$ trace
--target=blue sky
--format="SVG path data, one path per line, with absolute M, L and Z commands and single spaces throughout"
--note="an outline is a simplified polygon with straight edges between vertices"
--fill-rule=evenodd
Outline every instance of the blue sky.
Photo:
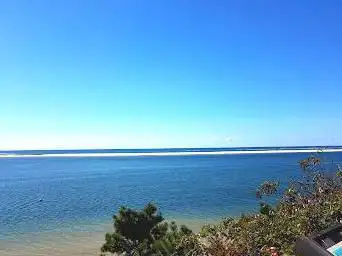
M 238 0 L 234 1 L 138 0 L 55 0 L 0 1 L 0 149 L 27 148 L 117 148 L 184 147 L 301 145 L 342 145 L 342 104 L 341 100 L 342 82 L 342 1 L 305 1 L 301 0 L 279 1 L 264 0 L 252 1 Z

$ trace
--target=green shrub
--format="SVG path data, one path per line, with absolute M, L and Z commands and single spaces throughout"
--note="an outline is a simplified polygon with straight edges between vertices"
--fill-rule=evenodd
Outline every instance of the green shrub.
M 105 244 L 100 248 L 104 256 L 106 253 L 130 255 L 135 256 L 151 256 L 155 255 L 157 256 L 170 255 L 176 252 L 176 246 L 182 237 L 192 234 L 192 231 L 183 225 L 178 227 L 175 222 L 167 223 L 162 216 L 155 205 L 150 203 L 145 206 L 143 210 L 139 211 L 124 207 L 121 207 L 118 214 L 113 216 L 114 224 L 114 232 L 105 234 Z
M 335 171 L 331 172 L 327 171 L 325 166 L 317 156 L 311 156 L 299 163 L 303 171 L 303 179 L 290 183 L 283 193 L 278 204 L 273 206 L 263 201 L 260 202 L 260 210 L 259 214 L 244 215 L 238 218 L 228 218 L 216 225 L 203 227 L 199 236 L 194 236 L 183 239 L 179 247 L 185 247 L 188 251 L 191 249 L 200 251 L 200 255 L 224 256 L 270 255 L 269 247 L 276 247 L 279 255 L 293 255 L 293 247 L 295 242 L 299 237 L 310 235 L 337 223 L 342 221 L 342 173 L 339 167 Z M 262 184 L 257 191 L 257 197 L 263 200 L 265 196 L 269 196 L 279 192 L 279 182 L 273 181 L 267 181 Z

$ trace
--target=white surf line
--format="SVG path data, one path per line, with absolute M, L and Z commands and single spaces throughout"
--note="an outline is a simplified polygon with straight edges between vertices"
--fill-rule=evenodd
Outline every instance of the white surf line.
M 271 154 L 294 153 L 314 153 L 321 152 L 325 153 L 338 152 L 342 152 L 342 149 L 326 149 L 322 148 L 322 149 L 316 148 L 318 149 L 311 149 L 295 150 L 297 149 L 289 150 L 271 150 L 249 151 L 211 151 L 203 152 L 205 151 L 195 152 L 156 152 L 134 153 L 67 153 L 63 154 L 59 153 L 32 155 L 6 154 L 0 154 L 0 158 L 35 158 L 58 157 L 132 157 L 136 156 L 137 157 L 142 156 L 140 157 L 147 156 L 181 156 L 204 155 L 231 155 L 254 154 Z

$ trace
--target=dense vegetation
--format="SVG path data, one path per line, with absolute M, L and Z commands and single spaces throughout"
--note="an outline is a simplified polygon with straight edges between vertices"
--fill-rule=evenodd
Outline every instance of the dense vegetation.
M 201 233 L 195 234 L 184 226 L 179 229 L 175 223 L 168 224 L 164 222 L 162 216 L 157 213 L 157 209 L 153 204 L 148 204 L 143 211 L 139 212 L 124 208 L 120 209 L 118 216 L 114 216 L 115 233 L 106 235 L 106 242 L 102 248 L 102 252 L 121 253 L 128 255 L 195 255 L 222 256 L 293 255 L 293 245 L 299 237 L 318 232 L 330 226 L 342 221 L 342 172 L 338 166 L 331 170 L 316 156 L 311 156 L 300 163 L 303 173 L 303 179 L 289 183 L 286 188 L 280 191 L 278 181 L 266 181 L 258 189 L 256 194 L 260 201 L 260 211 L 256 214 L 244 215 L 238 218 L 227 218 L 217 225 L 203 227 Z M 280 200 L 274 205 L 266 203 L 264 199 L 277 193 L 281 193 Z
M 111 253 L 131 255 L 170 255 L 176 252 L 176 248 L 179 243 L 181 238 L 193 234 L 185 225 L 178 227 L 175 222 L 167 223 L 159 212 L 156 206 L 150 203 L 145 206 L 144 210 L 138 211 L 123 207 L 120 209 L 118 214 L 113 216 L 115 233 L 107 233 L 105 237 L 106 242 L 100 250 L 104 253 L 108 252 Z

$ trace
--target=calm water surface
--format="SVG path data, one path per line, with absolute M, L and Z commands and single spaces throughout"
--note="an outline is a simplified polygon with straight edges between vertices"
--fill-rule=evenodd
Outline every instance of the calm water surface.
M 70 158 L 66 157 L 56 158 L 52 157 L 40 158 L 0 158 L 0 238 L 13 237 L 27 233 L 56 231 L 65 229 L 72 232 L 90 228 L 85 223 L 101 223 L 109 221 L 120 205 L 125 205 L 135 207 L 141 207 L 149 201 L 153 201 L 157 203 L 166 217 L 184 219 L 216 219 L 229 215 L 237 215 L 245 211 L 256 209 L 255 188 L 263 181 L 267 179 L 291 180 L 301 175 L 298 165 L 298 161 L 308 156 L 307 152 L 294 154 L 222 155 L 211 155 L 139 157 L 112 157 Z M 323 156 L 331 161 L 342 162 L 342 153 L 327 153 Z

